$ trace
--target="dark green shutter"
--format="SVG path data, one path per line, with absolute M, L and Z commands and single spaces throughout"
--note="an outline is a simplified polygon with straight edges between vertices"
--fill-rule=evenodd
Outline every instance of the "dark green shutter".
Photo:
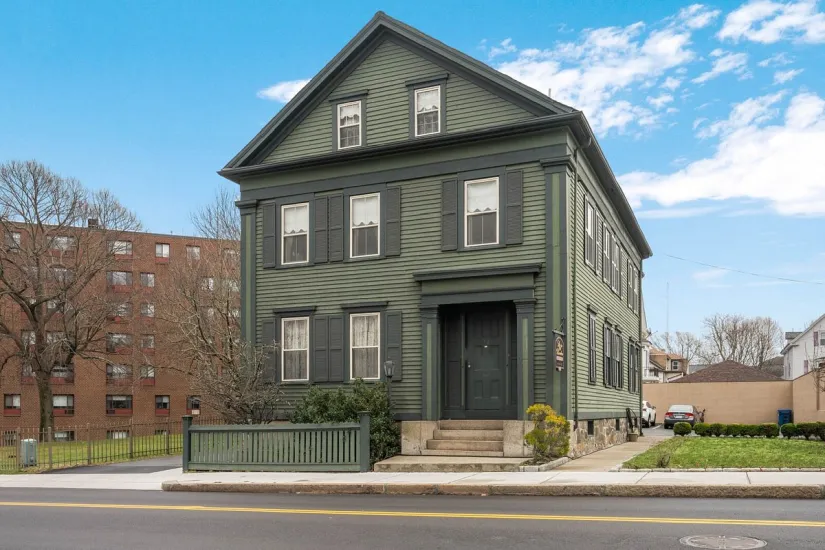
M 328 254 L 330 262 L 339 262 L 344 260 L 344 212 L 343 195 L 335 195 L 329 197 L 328 203 L 329 217 L 329 231 Z
M 397 381 L 402 379 L 402 332 L 403 328 L 402 317 L 402 312 L 398 311 L 387 311 L 384 316 L 385 320 L 384 333 L 385 360 L 392 361 L 394 366 L 393 380 Z
M 331 382 L 344 382 L 344 319 L 343 315 L 330 315 L 328 318 L 328 370 L 329 374 L 328 379 Z
M 278 369 L 277 360 L 280 352 L 277 349 L 273 350 L 272 347 L 275 343 L 277 331 L 276 332 L 277 323 L 277 319 L 268 319 L 262 322 L 262 333 L 261 345 L 267 349 L 267 351 L 263 358 L 264 364 L 263 372 L 265 381 L 270 382 L 278 382 Z
M 401 190 L 398 186 L 386 189 L 385 196 L 385 234 L 384 238 L 385 244 L 385 256 L 399 256 L 401 252 Z
M 326 263 L 328 259 L 328 220 L 327 203 L 328 201 L 326 197 L 323 197 L 315 199 L 314 212 L 315 221 L 314 228 L 314 263 Z
M 594 264 L 594 268 L 597 276 L 601 276 L 602 270 L 602 239 L 603 225 L 600 217 L 596 216 L 596 221 L 595 238 L 596 256 Z
M 267 204 L 262 207 L 262 228 L 263 232 L 262 245 L 262 256 L 264 268 L 276 267 L 278 233 L 277 228 L 277 208 L 275 204 Z
M 312 379 L 316 382 L 325 382 L 329 381 L 328 335 L 328 316 L 315 316 L 313 320 L 312 338 L 313 342 Z
M 523 207 L 523 171 L 506 172 L 506 193 L 505 226 L 506 244 L 518 244 L 522 243 Z
M 452 180 L 442 181 L 441 218 L 441 232 L 442 250 L 456 250 L 458 246 L 458 209 L 457 180 Z

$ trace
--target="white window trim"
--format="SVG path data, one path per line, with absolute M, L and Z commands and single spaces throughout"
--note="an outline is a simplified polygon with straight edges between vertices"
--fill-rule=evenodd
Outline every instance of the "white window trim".
M 591 267 L 595 265 L 595 224 L 596 226 L 595 210 L 592 204 L 585 200 L 585 263 Z M 587 236 L 589 235 L 592 244 L 588 246 Z M 588 218 L 588 213 L 590 217 Z
M 500 201 L 500 184 L 499 177 L 492 177 L 466 181 L 464 183 L 464 244 L 465 248 L 472 248 L 498 245 L 500 240 L 500 210 L 501 206 Z M 468 190 L 469 186 L 476 183 L 486 182 L 488 181 L 495 181 L 496 185 L 496 193 L 497 201 L 495 213 L 496 215 L 495 227 L 496 231 L 496 237 L 495 242 L 470 245 L 468 238 L 468 221 L 470 215 L 475 215 L 488 214 L 489 212 L 470 214 L 467 210 Z
M 171 250 L 170 244 L 166 243 L 156 243 L 155 250 L 156 258 L 169 258 Z M 161 253 L 162 254 L 158 255 L 158 247 L 161 247 Z
M 372 312 L 368 313 L 357 313 L 350 314 L 349 321 L 349 380 L 355 380 L 353 373 L 353 350 L 355 349 L 353 345 L 353 326 L 352 319 L 358 317 L 375 317 L 377 320 L 377 346 L 370 346 L 360 347 L 357 349 L 367 349 L 377 347 L 378 351 L 377 356 L 377 377 L 371 378 L 362 378 L 362 380 L 369 381 L 377 381 L 381 379 L 381 314 L 380 312 Z
M 297 265 L 309 263 L 309 224 L 310 226 L 309 205 L 308 201 L 303 203 L 299 203 L 286 205 L 282 205 L 280 214 L 281 214 L 280 230 L 281 234 L 281 265 Z M 294 209 L 296 208 L 306 208 L 307 222 L 307 230 L 305 234 L 307 241 L 307 256 L 305 260 L 301 261 L 288 262 L 284 260 L 285 248 L 284 243 L 287 236 L 284 232 L 284 224 L 285 216 L 284 214 L 287 209 Z M 297 236 L 293 234 L 292 236 Z
M 305 382 L 309 381 L 309 372 L 310 368 L 309 357 L 309 344 L 310 336 L 309 332 L 310 328 L 309 317 L 293 317 L 289 318 L 281 318 L 281 359 L 280 363 L 281 375 L 281 382 Z M 286 321 L 305 321 L 307 334 L 307 348 L 304 350 L 302 348 L 290 349 L 285 349 L 284 326 Z M 285 378 L 285 366 L 284 355 L 286 351 L 305 351 L 307 360 L 307 374 L 306 378 Z
M 414 125 L 415 137 L 439 134 L 442 132 L 442 120 L 441 97 L 442 91 L 440 85 L 428 87 L 414 90 L 414 118 L 413 123 Z M 438 128 L 435 132 L 431 132 L 422 134 L 418 134 L 418 125 L 417 121 L 419 116 L 418 109 L 418 94 L 435 90 L 438 92 L 437 110 L 438 116 Z
M 361 258 L 376 257 L 381 255 L 381 194 L 380 193 L 373 193 L 350 196 L 349 211 L 350 226 L 349 229 L 349 258 Z M 379 219 L 375 224 L 356 227 L 353 225 L 352 218 L 352 208 L 353 200 L 367 198 L 369 197 L 377 197 L 379 210 Z M 367 254 L 355 256 L 353 253 L 353 234 L 355 229 L 369 228 L 370 227 L 377 227 L 378 231 L 377 242 L 377 252 L 374 254 Z
M 363 142 L 363 138 L 362 123 L 363 119 L 362 104 L 362 100 L 359 100 L 350 102 L 337 104 L 336 109 L 336 122 L 337 144 L 339 150 L 352 148 L 361 146 Z M 341 146 L 341 135 L 340 130 L 343 128 L 348 128 L 356 125 L 341 126 L 341 108 L 358 104 L 358 115 L 359 121 L 357 125 L 358 126 L 359 138 L 357 145 Z

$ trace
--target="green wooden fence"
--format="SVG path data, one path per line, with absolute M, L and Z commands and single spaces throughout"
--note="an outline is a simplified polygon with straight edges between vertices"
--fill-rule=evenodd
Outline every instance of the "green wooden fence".
M 221 426 L 199 425 L 193 426 L 191 417 L 183 416 L 183 471 L 370 471 L 370 415 L 362 412 L 358 423 L 310 424 L 227 425 Z

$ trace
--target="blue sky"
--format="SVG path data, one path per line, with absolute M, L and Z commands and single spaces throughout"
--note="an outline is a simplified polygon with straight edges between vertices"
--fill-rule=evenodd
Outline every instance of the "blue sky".
M 34 158 L 95 188 L 108 187 L 139 214 L 148 229 L 160 232 L 191 233 L 186 213 L 209 200 L 216 188 L 231 185 L 215 174 L 278 110 L 304 79 L 310 78 L 380 9 L 505 72 L 584 111 L 638 215 L 655 254 L 645 265 L 644 289 L 649 323 L 654 332 L 665 330 L 668 287 L 671 330 L 699 330 L 702 318 L 717 311 L 774 316 L 786 330 L 798 329 L 825 311 L 825 26 L 825 6 L 814 1 L 685 3 L 592 1 L 360 2 L 345 7 L 333 2 L 249 1 L 36 2 L 7 0 L 0 5 L 0 161 Z M 757 277 L 710 267 L 719 266 L 766 275 Z

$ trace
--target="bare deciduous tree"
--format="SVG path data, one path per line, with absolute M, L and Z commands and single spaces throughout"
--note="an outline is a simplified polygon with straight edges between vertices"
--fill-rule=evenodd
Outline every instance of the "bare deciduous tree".
M 665 351 L 670 354 L 675 354 L 685 358 L 690 365 L 694 360 L 701 357 L 703 344 L 702 340 L 690 332 L 682 332 L 678 331 L 673 333 L 663 333 L 657 334 L 652 337 L 652 342 L 654 346 Z
M 187 262 L 171 267 L 169 283 L 159 293 L 159 306 L 156 315 L 165 327 L 158 337 L 165 341 L 163 345 L 172 351 L 167 364 L 157 367 L 181 370 L 190 376 L 192 391 L 200 395 L 203 404 L 222 416 L 228 423 L 259 423 L 273 420 L 281 403 L 282 392 L 268 371 L 267 356 L 275 351 L 273 347 L 255 347 L 242 338 L 240 327 L 240 268 L 239 251 L 240 221 L 238 211 L 229 192 L 218 192 L 212 203 L 193 214 L 192 220 L 200 235 L 207 238 L 199 242 L 199 258 L 189 258 Z
M 775 356 L 781 348 L 783 341 L 783 335 L 780 327 L 774 319 L 767 317 L 747 317 L 735 314 L 716 314 L 704 319 L 705 333 L 705 350 L 708 362 L 716 362 L 731 360 L 746 365 L 759 368 L 769 359 Z
M 40 404 L 40 429 L 45 430 L 53 427 L 52 394 L 50 382 L 53 373 L 67 371 L 77 358 L 103 361 L 105 326 L 114 306 L 105 290 L 104 274 L 114 265 L 115 259 L 108 243 L 120 239 L 124 232 L 140 230 L 141 226 L 134 213 L 121 205 L 109 191 L 90 192 L 75 179 L 62 177 L 36 161 L 0 163 L 0 226 L 5 242 L 0 252 L 0 300 L 3 310 L 0 320 L 0 370 L 16 362 L 36 381 Z

